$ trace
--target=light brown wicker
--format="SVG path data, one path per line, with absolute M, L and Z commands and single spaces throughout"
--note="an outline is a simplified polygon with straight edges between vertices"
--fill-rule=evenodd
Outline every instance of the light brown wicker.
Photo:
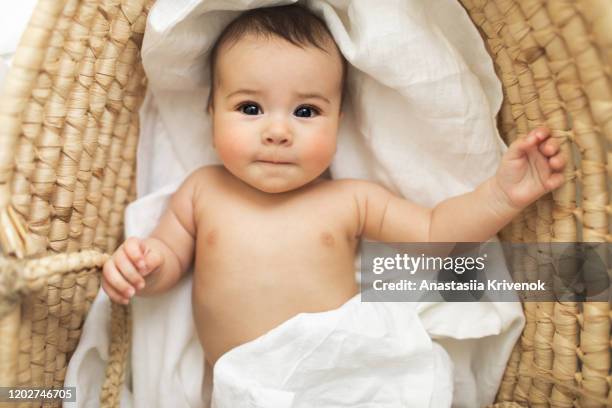
M 138 111 L 145 89 L 144 75 L 139 56 L 150 1 L 40 0 L 24 33 L 6 79 L 0 103 L 0 242 L 5 256 L 0 273 L 0 385 L 62 386 L 67 363 L 79 340 L 83 319 L 99 287 L 99 271 L 107 253 L 113 251 L 122 236 L 122 217 L 125 206 L 134 196 L 135 153 L 138 134 Z M 111 361 L 103 395 L 103 405 L 116 406 L 129 342 L 128 308 L 113 306 Z M 32 259 L 13 264 L 18 259 Z
M 99 287 L 100 265 L 122 240 L 122 217 L 125 206 L 134 197 L 135 153 L 138 134 L 138 110 L 146 86 L 139 54 L 147 14 L 153 0 L 40 0 L 19 46 L 0 98 L 0 244 L 5 257 L 0 261 L 0 386 L 62 386 L 66 365 L 79 340 L 82 322 Z M 612 151 L 612 89 L 611 85 L 612 37 L 612 2 L 608 0 L 461 0 L 463 5 L 481 32 L 503 85 L 505 100 L 499 116 L 499 129 L 508 142 L 525 135 L 531 127 L 546 124 L 563 143 L 562 148 L 571 159 L 566 171 L 567 183 L 526 210 L 501 235 L 512 242 L 542 242 L 532 261 L 521 266 L 528 277 L 547 277 L 553 272 L 547 260 L 547 242 L 610 242 L 609 199 Z M 570 407 L 612 406 L 610 367 L 610 312 L 609 303 L 563 303 L 541 302 L 523 304 L 527 323 L 510 359 L 498 395 L 499 406 Z M 111 355 L 100 405 L 117 407 L 130 338 L 129 308 L 113 305 Z

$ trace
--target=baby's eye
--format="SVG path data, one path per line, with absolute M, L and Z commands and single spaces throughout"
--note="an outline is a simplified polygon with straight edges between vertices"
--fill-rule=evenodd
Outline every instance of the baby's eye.
M 297 117 L 311 117 L 315 116 L 319 113 L 318 110 L 312 107 L 308 106 L 299 106 L 294 113 Z
M 240 106 L 239 109 L 241 112 L 247 115 L 256 115 L 260 112 L 260 108 L 255 104 L 251 103 L 245 103 Z

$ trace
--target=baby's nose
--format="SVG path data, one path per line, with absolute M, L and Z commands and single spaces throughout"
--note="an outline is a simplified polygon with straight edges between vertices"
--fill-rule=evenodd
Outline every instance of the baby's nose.
M 276 126 L 269 129 L 262 134 L 262 142 L 267 145 L 275 145 L 288 146 L 292 144 L 292 136 L 290 131 L 284 126 Z
M 270 135 L 265 138 L 265 143 L 268 144 L 285 145 L 289 145 L 291 140 L 287 137 L 283 135 Z

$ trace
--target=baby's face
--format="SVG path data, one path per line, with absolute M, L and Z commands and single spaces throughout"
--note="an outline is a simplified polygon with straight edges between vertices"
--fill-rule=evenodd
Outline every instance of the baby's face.
M 214 95 L 214 107 L 211 111 L 214 143 L 218 154 L 224 165 L 232 174 L 253 187 L 268 193 L 279 193 L 296 189 L 316 179 L 329 165 L 336 150 L 336 139 L 340 116 L 342 64 L 338 51 L 330 43 L 327 53 L 315 47 L 300 48 L 280 38 L 267 38 L 248 35 L 229 47 L 224 45 L 219 51 L 215 76 L 217 83 Z

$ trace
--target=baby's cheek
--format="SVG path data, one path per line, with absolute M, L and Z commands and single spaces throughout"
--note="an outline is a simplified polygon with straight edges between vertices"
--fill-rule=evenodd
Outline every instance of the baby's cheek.
M 324 134 L 317 137 L 313 137 L 308 145 L 303 149 L 303 157 L 314 164 L 327 167 L 333 158 L 336 148 L 336 138 L 328 134 Z
M 224 132 L 221 134 L 216 135 L 215 140 L 216 148 L 220 158 L 224 161 L 235 161 L 240 160 L 246 157 L 251 153 L 248 144 L 244 142 L 241 138 L 234 133 L 230 132 Z

